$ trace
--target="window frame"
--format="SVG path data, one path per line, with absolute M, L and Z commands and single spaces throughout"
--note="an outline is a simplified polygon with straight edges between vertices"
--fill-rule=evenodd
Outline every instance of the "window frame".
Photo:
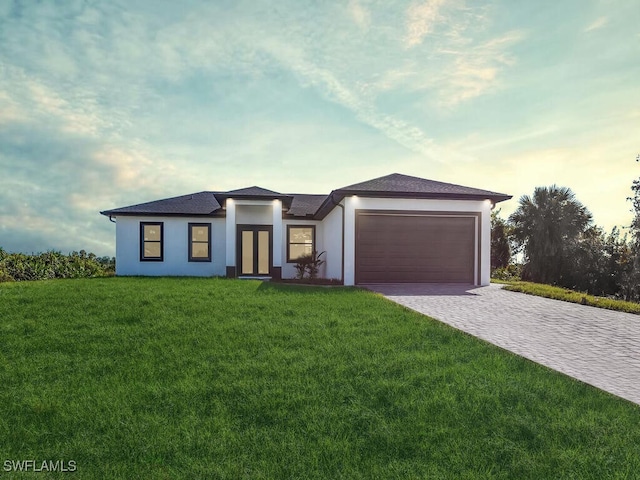
M 210 223 L 188 222 L 188 262 L 212 262 L 212 246 L 211 242 L 212 234 L 212 224 Z M 208 248 L 208 253 L 207 257 L 193 257 L 193 243 L 206 243 L 202 241 L 197 241 L 193 240 L 193 236 L 192 227 L 207 227 L 208 231 L 208 238 L 207 242 Z
M 164 262 L 164 222 L 140 222 L 140 235 L 139 239 L 140 249 L 140 262 Z M 160 240 L 149 240 L 145 241 L 144 236 L 144 230 L 145 226 L 158 226 L 160 229 Z M 160 247 L 160 257 L 145 257 L 145 243 L 159 243 Z
M 312 252 L 317 251 L 316 246 L 316 225 L 308 224 L 288 224 L 287 227 L 286 260 L 287 263 L 297 263 L 297 259 L 292 259 L 290 250 L 291 242 L 291 228 L 312 228 Z M 295 245 L 307 245 L 300 243 L 295 243 Z

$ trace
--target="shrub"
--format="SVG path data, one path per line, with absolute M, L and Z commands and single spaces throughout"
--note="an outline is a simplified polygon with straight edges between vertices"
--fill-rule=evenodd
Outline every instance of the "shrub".
M 492 271 L 491 277 L 497 280 L 510 281 L 516 281 L 521 279 L 522 273 L 522 264 L 510 264 L 505 267 L 497 268 Z
M 304 279 L 307 273 L 309 279 L 313 279 L 317 278 L 319 271 L 321 265 L 325 263 L 325 261 L 319 258 L 326 252 L 321 252 L 319 255 L 315 250 L 310 254 L 304 255 L 298 258 L 295 265 L 296 273 L 296 278 L 300 279 Z
M 7 281 L 27 281 L 60 278 L 82 278 L 112 275 L 115 270 L 115 259 L 108 257 L 97 258 L 93 253 L 87 253 L 83 250 L 66 255 L 55 251 L 48 251 L 43 253 L 28 255 L 20 253 L 8 253 L 0 247 L 0 282 Z

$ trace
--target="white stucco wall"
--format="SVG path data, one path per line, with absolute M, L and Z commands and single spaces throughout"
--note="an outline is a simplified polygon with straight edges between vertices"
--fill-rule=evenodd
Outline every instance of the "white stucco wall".
M 254 225 L 272 225 L 273 221 L 272 210 L 273 212 L 273 206 L 271 202 L 264 205 L 249 205 L 243 204 L 238 201 L 235 201 L 236 209 L 236 224 L 239 225 L 243 224 Z
M 327 252 L 325 255 L 325 277 L 333 279 L 341 279 L 342 271 L 342 209 L 336 206 L 323 220 L 322 224 L 323 238 L 323 249 Z
M 224 218 L 182 217 L 143 217 L 117 216 L 116 221 L 116 275 L 134 275 L 157 276 L 169 275 L 178 276 L 223 276 L 226 272 L 225 266 L 226 260 L 225 243 L 226 231 Z M 164 222 L 164 258 L 163 262 L 145 261 L 140 261 L 140 222 Z M 212 251 L 212 262 L 188 262 L 188 223 L 211 223 Z
M 344 281 L 345 285 L 354 285 L 355 281 L 355 210 L 405 210 L 447 212 L 480 212 L 482 224 L 481 228 L 480 275 L 480 285 L 486 285 L 490 284 L 490 215 L 491 205 L 490 201 L 456 200 L 415 199 L 405 199 L 371 198 L 353 196 L 345 198 L 345 265 Z M 479 261 L 476 257 L 476 269 Z
M 272 205 L 272 226 L 273 246 L 272 259 L 273 267 L 282 267 L 284 259 L 286 262 L 286 257 L 282 257 L 282 249 L 277 246 L 283 245 L 286 240 L 286 232 L 283 226 L 283 220 L 282 215 L 283 213 L 281 200 L 273 200 Z
M 321 221 L 302 219 L 282 219 L 282 205 L 279 200 L 254 202 L 227 200 L 226 218 L 182 217 L 140 217 L 116 216 L 116 275 L 146 275 L 221 276 L 226 275 L 226 266 L 236 266 L 236 224 L 273 225 L 273 237 L 274 243 L 273 266 L 282 266 L 282 278 L 293 278 L 295 274 L 294 263 L 286 263 L 287 225 L 316 225 L 316 248 L 318 252 L 325 251 L 325 263 L 320 272 L 323 277 L 340 279 L 342 271 L 342 208 L 336 207 Z M 355 197 L 343 198 L 345 226 L 344 239 L 344 285 L 353 285 L 355 278 L 355 210 L 401 210 L 467 212 L 481 212 L 480 284 L 488 285 L 490 281 L 490 217 L 491 205 L 489 201 L 407 199 L 390 199 Z M 141 262 L 139 258 L 140 240 L 140 222 L 152 222 L 159 221 L 164 222 L 164 262 Z M 190 223 L 212 223 L 212 262 L 188 262 L 188 224 Z

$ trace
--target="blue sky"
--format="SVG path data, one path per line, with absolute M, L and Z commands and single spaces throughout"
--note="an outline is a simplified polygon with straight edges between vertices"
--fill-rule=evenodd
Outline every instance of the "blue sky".
M 630 223 L 628 196 L 632 180 L 640 176 L 640 165 L 633 160 L 640 151 L 640 3 L 629 0 L 573 0 L 532 2 L 451 0 L 405 1 L 157 1 L 22 1 L 0 0 L 0 246 L 10 251 L 87 250 L 102 255 L 115 254 L 115 227 L 98 211 L 203 190 L 224 190 L 256 185 L 286 193 L 328 193 L 332 189 L 395 172 L 508 193 L 515 199 L 501 204 L 503 217 L 517 208 L 517 199 L 538 186 L 556 184 L 570 187 L 593 214 L 595 223 L 608 229 Z

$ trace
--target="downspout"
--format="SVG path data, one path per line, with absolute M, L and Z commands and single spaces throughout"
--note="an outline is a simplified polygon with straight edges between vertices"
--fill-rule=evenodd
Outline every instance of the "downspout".
M 334 206 L 340 207 L 342 211 L 341 221 L 342 225 L 341 232 L 341 275 L 340 281 L 344 286 L 344 265 L 345 243 L 345 213 L 344 206 L 340 203 L 336 203 L 334 199 L 333 194 L 331 194 L 330 198 Z
M 108 216 L 110 222 L 115 223 L 116 223 L 116 222 L 110 214 L 109 217 Z

